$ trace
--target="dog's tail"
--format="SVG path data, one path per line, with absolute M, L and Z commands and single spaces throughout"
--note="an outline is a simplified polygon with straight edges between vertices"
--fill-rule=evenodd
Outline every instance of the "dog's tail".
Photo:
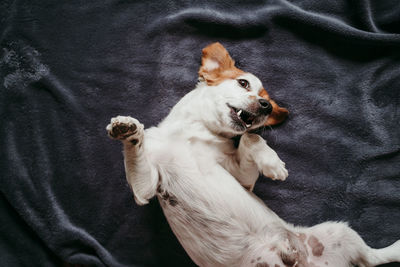
M 373 249 L 371 248 L 367 251 L 366 252 L 364 256 L 361 260 L 361 262 L 365 264 L 365 266 L 374 266 L 388 263 L 393 262 L 400 262 L 400 240 L 399 240 L 390 246 L 384 248 L 378 249 Z

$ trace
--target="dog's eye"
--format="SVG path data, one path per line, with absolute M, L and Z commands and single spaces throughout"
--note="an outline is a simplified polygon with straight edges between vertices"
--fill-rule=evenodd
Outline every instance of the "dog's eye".
M 249 89 L 250 84 L 249 83 L 247 80 L 243 79 L 239 79 L 238 82 L 240 86 L 246 89 Z

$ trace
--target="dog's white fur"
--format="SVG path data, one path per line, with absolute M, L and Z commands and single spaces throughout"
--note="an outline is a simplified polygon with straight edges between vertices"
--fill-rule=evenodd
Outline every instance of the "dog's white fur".
M 285 180 L 288 174 L 285 165 L 261 137 L 247 131 L 262 126 L 267 116 L 261 115 L 260 120 L 248 129 L 240 129 L 232 123 L 231 111 L 226 103 L 244 110 L 260 98 L 259 93 L 262 88 L 261 80 L 249 73 L 245 73 L 234 79 L 227 79 L 217 85 L 210 86 L 204 80 L 198 83 L 197 87 L 180 100 L 167 117 L 158 126 L 144 130 L 143 125 L 133 118 L 120 116 L 113 118 L 107 128 L 109 135 L 122 141 L 124 147 L 125 167 L 127 179 L 132 188 L 136 202 L 140 205 L 146 204 L 151 197 L 157 196 L 170 226 L 184 248 L 198 266 L 312 266 L 329 266 L 336 267 L 356 265 L 361 266 L 372 266 L 394 261 L 400 261 L 400 241 L 385 249 L 373 249 L 367 246 L 357 233 L 344 223 L 328 222 L 309 228 L 294 227 L 281 219 L 251 192 L 260 172 L 266 176 L 274 179 Z M 246 91 L 238 84 L 237 79 L 246 79 L 251 86 Z M 206 61 L 206 69 L 214 70 L 218 61 Z M 232 136 L 241 135 L 239 145 L 235 148 Z

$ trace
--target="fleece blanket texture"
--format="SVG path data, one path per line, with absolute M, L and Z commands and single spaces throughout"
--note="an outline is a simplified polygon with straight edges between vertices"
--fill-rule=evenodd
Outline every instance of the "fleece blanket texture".
M 108 139 L 105 128 L 112 116 L 131 115 L 149 127 L 157 124 L 167 115 L 172 106 L 196 85 L 202 47 L 216 41 L 221 42 L 236 61 L 239 68 L 253 73 L 260 78 L 272 97 L 291 112 L 287 121 L 280 126 L 261 130 L 261 134 L 286 163 L 290 177 L 284 182 L 275 182 L 261 176 L 254 191 L 270 208 L 287 221 L 299 225 L 309 226 L 329 220 L 346 221 L 373 247 L 387 246 L 400 238 L 400 138 L 399 123 L 400 91 L 400 6 L 397 0 L 320 1 L 316 0 L 216 1 L 135 1 L 109 0 L 97 1 L 3 0 L 0 4 L 0 189 L 0 266 L 59 266 L 66 263 L 96 266 L 194 266 L 172 233 L 156 200 L 143 207 L 136 206 L 125 178 L 121 143 Z

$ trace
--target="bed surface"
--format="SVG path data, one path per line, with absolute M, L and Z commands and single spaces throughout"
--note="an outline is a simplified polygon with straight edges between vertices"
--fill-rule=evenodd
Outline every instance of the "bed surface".
M 238 67 L 259 77 L 270 94 L 279 104 L 290 110 L 290 117 L 282 125 L 261 131 L 262 135 L 286 163 L 290 176 L 284 183 L 262 178 L 256 183 L 255 192 L 266 204 L 286 221 L 299 225 L 310 226 L 327 220 L 346 221 L 373 247 L 386 247 L 400 238 L 400 138 L 399 123 L 400 91 L 400 6 L 397 1 L 235 1 L 114 1 L 6 1 L 0 3 L 1 54 L 0 59 L 0 266 L 61 266 L 63 262 L 96 266 L 194 266 L 172 233 L 156 200 L 145 206 L 137 206 L 125 180 L 121 144 L 107 138 L 105 128 L 112 116 L 131 115 L 149 127 L 158 124 L 178 100 L 196 85 L 202 47 L 216 41 L 221 42 L 236 61 Z

